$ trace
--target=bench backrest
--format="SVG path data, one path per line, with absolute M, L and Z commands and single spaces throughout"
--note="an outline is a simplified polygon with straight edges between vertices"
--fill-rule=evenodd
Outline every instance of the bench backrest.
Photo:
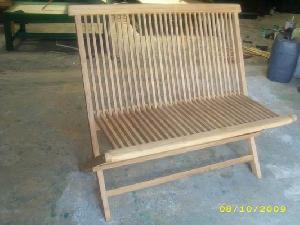
M 91 107 L 94 113 L 109 112 L 118 112 L 126 109 L 152 107 L 168 104 L 173 104 L 180 101 L 190 101 L 201 98 L 212 98 L 237 94 L 246 94 L 245 76 L 238 17 L 240 6 L 233 4 L 192 4 L 170 5 L 155 5 L 143 4 L 137 5 L 104 5 L 70 6 L 69 14 L 75 17 L 85 90 L 87 100 L 91 102 Z

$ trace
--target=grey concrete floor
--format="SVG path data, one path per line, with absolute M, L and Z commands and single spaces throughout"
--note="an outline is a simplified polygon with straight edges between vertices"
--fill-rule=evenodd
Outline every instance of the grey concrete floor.
M 105 223 L 99 204 L 99 196 L 97 180 L 94 174 L 81 172 L 78 167 L 87 161 L 92 155 L 79 63 L 77 52 L 56 46 L 54 42 L 45 42 L 25 41 L 13 52 L 0 51 L 0 225 L 44 225 L 48 224 L 69 225 L 99 225 Z M 224 225 L 249 224 L 274 225 L 299 224 L 300 216 L 300 130 L 299 121 L 289 126 L 267 131 L 257 138 L 257 142 L 262 169 L 263 179 L 259 180 L 252 175 L 247 165 L 241 165 L 184 179 L 155 187 L 114 197 L 109 200 L 112 213 L 112 221 L 108 224 L 139 225 L 175 225 Z M 199 152 L 193 152 L 185 155 L 112 170 L 105 173 L 109 187 L 114 187 L 167 174 L 226 159 L 243 154 L 247 151 L 245 143 L 241 142 Z M 279 113 L 296 113 L 300 118 L 300 95 L 295 88 L 300 85 L 300 81 L 295 79 L 289 84 L 272 83 L 266 79 L 266 61 L 256 57 L 246 61 L 247 80 L 250 96 Z M 237 205 L 285 205 L 288 209 L 286 213 L 220 213 L 218 208 L 223 203 Z M 251 21 L 251 33 L 255 27 Z M 3 45 L 3 34 L 0 38 Z

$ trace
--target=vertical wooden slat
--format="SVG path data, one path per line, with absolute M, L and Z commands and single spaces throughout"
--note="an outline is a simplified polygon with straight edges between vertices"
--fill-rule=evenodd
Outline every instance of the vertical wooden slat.
M 172 104 L 174 100 L 173 96 L 171 96 L 175 94 L 174 84 L 173 81 L 172 76 L 174 76 L 173 69 L 172 61 L 170 56 L 170 52 L 168 52 L 169 48 L 168 37 L 168 31 L 166 17 L 165 19 L 166 14 L 159 14 L 159 23 L 161 39 L 162 39 L 163 56 L 165 64 L 166 65 L 161 65 L 166 67 L 165 69 L 167 80 L 166 78 L 167 93 L 169 100 L 169 101 L 165 103 L 169 103 Z M 163 22 L 164 20 L 164 24 Z
M 200 98 L 201 96 L 200 89 L 200 77 L 202 77 L 202 76 L 199 72 L 197 60 L 197 49 L 195 41 L 196 37 L 195 28 L 196 30 L 195 22 L 196 18 L 194 18 L 193 16 L 194 20 L 192 20 L 192 15 L 190 12 L 188 15 L 189 28 L 189 33 L 191 42 L 191 46 L 192 50 L 191 53 L 193 57 L 193 64 L 194 68 L 193 79 L 193 86 L 194 98 Z M 194 21 L 194 23 L 192 22 Z
M 213 28 L 214 26 L 212 18 L 213 18 L 213 14 L 211 13 L 207 13 L 206 15 L 208 23 L 208 33 L 210 49 L 211 49 L 210 56 L 210 63 L 212 66 L 211 80 L 212 84 L 211 86 L 214 93 L 214 97 L 220 96 L 220 88 L 217 81 L 218 72 L 217 68 L 217 64 L 215 56 L 217 54 L 217 50 L 215 45 L 213 33 Z
M 234 82 L 234 76 L 235 78 L 234 72 L 235 74 L 233 65 L 234 61 L 233 54 L 233 48 L 231 45 L 230 27 L 229 24 L 229 15 L 230 14 L 226 13 L 224 15 L 225 28 L 226 32 L 225 34 L 226 42 L 226 48 L 228 51 L 227 55 L 228 59 L 227 63 L 229 70 L 229 83 L 231 87 L 230 92 L 231 94 L 235 94 L 236 92 L 236 86 Z
M 233 24 L 234 28 L 235 42 L 237 46 L 237 59 L 239 70 L 239 76 L 241 81 L 240 84 L 242 91 L 243 94 L 247 95 L 247 87 L 245 75 L 245 71 L 243 57 L 242 42 L 240 34 L 240 30 L 238 14 L 234 12 L 233 17 Z
M 200 75 L 201 79 L 201 83 L 198 87 L 202 89 L 202 93 L 198 96 L 205 98 L 211 96 L 209 95 L 208 78 L 208 72 L 205 54 L 204 42 L 202 26 L 202 20 L 198 20 L 200 19 L 200 15 L 198 13 L 194 13 L 195 27 L 195 31 L 197 39 L 196 44 L 197 42 L 198 52 L 197 50 L 200 64 L 199 67 L 200 71 L 198 75 L 198 78 Z M 197 79 L 200 80 L 200 78 Z
M 93 63 L 92 50 L 90 36 L 90 31 L 87 29 L 90 27 L 91 23 L 88 23 L 87 20 L 87 16 L 84 16 L 84 21 L 86 38 L 87 52 L 88 59 L 90 66 L 90 74 L 93 92 L 92 96 L 94 96 L 94 101 L 97 112 L 99 112 L 100 111 L 99 104 L 98 94 L 97 89 L 95 77 L 94 67 Z
M 196 90 L 196 82 L 195 77 L 196 73 L 194 67 L 196 65 L 195 60 L 195 56 L 194 51 L 195 49 L 192 42 L 193 38 L 190 33 L 191 33 L 191 30 L 190 29 L 194 26 L 192 26 L 190 18 L 190 14 L 187 15 L 185 12 L 184 16 L 184 20 L 185 30 L 186 34 L 184 35 L 186 36 L 185 40 L 187 44 L 188 57 L 187 60 L 189 62 L 189 66 L 190 68 L 187 74 L 188 75 L 187 78 L 189 80 L 190 94 L 190 99 L 195 99 L 197 95 Z
M 214 90 L 214 86 L 213 88 L 214 83 L 212 78 L 213 74 L 212 67 L 211 61 L 212 63 L 211 54 L 211 50 L 209 40 L 209 35 L 208 28 L 207 17 L 206 13 L 202 13 L 204 14 L 200 14 L 201 18 L 200 22 L 199 20 L 200 26 L 200 31 L 203 31 L 203 38 L 205 41 L 203 47 L 205 50 L 206 55 L 204 55 L 204 58 L 206 58 L 206 62 L 208 66 L 208 74 L 206 78 L 207 78 L 208 96 L 209 98 L 212 97 L 214 98 L 216 96 Z
M 103 107 L 102 112 L 105 112 L 107 109 L 110 113 L 112 110 L 112 108 L 110 94 L 108 80 L 107 75 L 107 71 L 106 58 L 104 50 L 104 42 L 103 35 L 101 35 L 105 32 L 103 26 L 103 22 L 101 27 L 100 18 L 100 17 L 101 16 L 97 15 L 97 22 L 99 33 L 99 41 L 101 57 L 100 57 L 102 62 L 103 72 L 101 75 L 104 79 L 99 83 L 101 89 L 105 91 L 105 93 L 107 101 L 107 106 L 105 103 L 104 109 Z M 104 81 L 104 84 L 101 83 Z M 100 33 L 102 30 L 102 34 Z M 105 87 L 105 88 L 103 87 L 104 85 Z
M 155 40 L 154 33 L 155 32 L 153 28 L 153 26 L 155 27 L 156 25 L 152 19 L 155 15 L 154 14 L 150 14 L 148 15 L 148 19 L 149 37 L 152 54 L 152 58 L 154 65 L 154 78 L 153 82 L 155 87 L 155 90 L 154 90 L 157 94 L 158 105 L 161 106 L 162 104 L 162 99 L 163 97 L 161 91 L 160 85 L 160 81 L 161 77 L 159 76 L 158 69 L 159 60 L 157 56 L 156 57 L 157 50 L 157 46 L 155 45 L 155 41 L 157 44 L 158 40 Z
M 152 63 L 153 59 L 151 58 L 150 47 L 151 49 L 149 42 L 150 44 L 150 38 L 148 33 L 148 29 L 147 26 L 149 26 L 149 30 L 151 25 L 149 25 L 149 21 L 147 24 L 148 17 L 144 14 L 143 15 L 143 22 L 145 33 L 145 43 L 147 51 L 148 60 L 148 64 L 150 72 L 150 77 L 152 89 L 150 91 L 150 88 L 148 93 L 151 97 L 152 96 L 153 101 L 149 101 L 151 102 L 150 105 L 154 105 L 154 107 L 157 107 L 157 101 L 156 94 L 154 74 L 155 73 L 153 70 L 153 65 Z
M 115 108 L 115 112 L 118 112 L 120 109 L 122 112 L 123 108 L 123 101 L 122 96 L 123 98 L 122 91 L 120 85 L 120 80 L 119 65 L 117 62 L 117 55 L 115 43 L 117 43 L 117 33 L 116 33 L 115 33 L 115 37 L 111 35 L 112 56 L 113 60 L 112 59 L 112 64 L 114 69 L 113 73 L 114 77 L 112 78 L 114 83 L 116 83 L 117 88 L 116 93 L 116 94 L 118 97 L 117 99 L 116 97 L 117 104 L 116 104 L 118 108 Z M 112 31 L 114 28 L 115 32 L 117 32 L 116 27 L 117 20 L 116 22 L 117 15 L 111 16 L 112 15 L 108 16 L 108 25 Z
M 238 60 L 237 58 L 236 47 L 234 41 L 233 24 L 232 25 L 233 21 L 232 23 L 233 18 L 231 13 L 228 14 L 229 19 L 230 35 L 230 40 L 232 48 L 233 56 L 234 76 L 235 75 L 234 83 L 236 87 L 236 92 L 239 93 L 240 93 L 239 77 L 237 64 Z
M 221 86 L 221 94 L 222 96 L 226 96 L 227 92 L 227 82 L 226 78 L 225 73 L 224 56 L 223 46 L 222 33 L 220 26 L 221 15 L 219 13 L 215 13 L 215 17 L 216 21 L 215 26 L 215 31 L 217 40 L 218 52 L 217 57 L 218 57 L 220 69 L 219 74 L 220 79 L 219 82 Z
M 133 72 L 127 75 L 134 78 L 132 80 L 131 82 L 133 82 L 133 93 L 136 93 L 133 95 L 134 103 L 134 107 L 136 106 L 139 110 L 141 106 L 140 99 L 140 90 L 138 87 L 138 76 L 136 68 L 136 59 L 134 55 L 135 53 L 134 49 L 136 48 L 135 43 L 133 43 L 133 39 L 132 35 L 129 34 L 133 32 L 134 31 L 130 29 L 130 17 L 132 17 L 133 16 L 128 14 L 126 15 L 127 21 L 127 25 L 126 23 L 127 30 L 126 28 L 127 33 L 126 38 L 127 38 L 129 50 L 128 50 L 130 58 L 130 63 L 131 64 L 127 65 L 131 67 L 131 72 Z
M 173 16 L 170 12 L 168 15 L 168 19 L 169 23 L 167 27 L 167 30 L 170 25 L 170 27 L 169 31 L 171 36 L 170 40 L 172 52 L 172 54 L 171 54 L 174 61 L 174 66 L 175 76 L 174 81 L 177 80 L 174 83 L 176 87 L 174 95 L 175 95 L 175 101 L 177 101 L 181 100 L 182 93 L 182 89 L 178 87 L 180 87 L 179 74 L 181 71 L 179 67 L 177 66 L 179 65 L 178 60 L 178 55 L 176 54 L 176 50 L 177 48 L 173 45 L 176 45 L 177 41 L 177 38 L 173 36 L 175 36 L 175 30 L 173 20 Z M 176 27 L 176 24 L 175 25 Z
M 114 107 L 113 108 L 110 112 L 117 110 L 118 106 L 117 98 L 116 97 L 115 82 L 114 77 L 116 76 L 116 72 L 115 74 L 114 70 L 117 69 L 113 67 L 113 64 L 111 58 L 112 58 L 110 46 L 111 37 L 109 35 L 110 33 L 108 28 L 107 17 L 108 16 L 104 15 L 102 16 L 103 22 L 103 30 L 104 34 L 105 44 L 107 51 L 106 51 L 108 58 L 107 56 L 109 68 L 109 74 L 111 90 L 112 95 L 111 93 L 112 102 Z
M 178 76 L 179 78 L 178 88 L 182 90 L 183 92 L 183 96 L 184 97 L 180 96 L 182 101 L 183 100 L 187 101 L 186 84 L 184 77 L 184 73 L 183 62 L 183 58 L 181 53 L 182 49 L 180 38 L 180 32 L 179 34 L 178 24 L 181 23 L 181 19 L 180 18 L 178 22 L 178 17 L 180 17 L 180 15 L 176 14 L 174 15 L 175 21 L 174 20 L 175 26 L 175 34 L 177 43 L 177 52 L 179 59 L 180 72 Z M 181 79 L 181 83 L 180 81 Z
M 186 30 L 183 26 L 186 28 L 187 25 L 185 19 L 185 14 L 178 14 L 179 18 L 179 26 L 180 34 L 181 46 L 181 50 L 183 53 L 183 62 L 182 62 L 184 70 L 183 74 L 181 74 L 182 80 L 184 81 L 186 93 L 188 100 L 190 100 L 192 99 L 191 95 L 190 78 L 191 73 L 189 71 L 188 67 L 188 63 L 189 59 L 187 57 L 187 51 L 190 52 L 187 49 L 188 44 L 187 46 Z M 184 21 L 185 23 L 182 22 Z
M 130 70 L 129 55 L 128 51 L 128 47 L 127 30 L 125 27 L 128 26 L 128 17 L 125 15 L 121 15 L 121 19 L 122 23 L 121 28 L 121 34 L 120 34 L 122 41 L 122 46 L 120 46 L 125 57 L 126 76 L 124 76 L 124 81 L 125 79 L 127 85 L 129 89 L 129 94 L 130 108 L 134 106 L 135 106 L 134 98 L 134 94 L 132 78 L 132 74 Z M 125 19 L 127 20 L 124 20 Z
M 230 93 L 231 87 L 229 70 L 228 65 L 228 53 L 226 43 L 226 32 L 224 18 L 224 14 L 222 13 L 219 14 L 220 18 L 220 22 L 218 24 L 218 29 L 220 34 L 221 42 L 221 49 L 223 69 L 223 75 L 225 90 L 225 95 L 229 95 Z
M 92 96 L 91 92 L 92 92 L 88 75 L 88 65 L 84 43 L 82 24 L 82 17 L 77 15 L 76 17 L 75 15 L 76 29 L 78 41 L 78 44 L 80 56 L 81 66 L 83 81 L 85 95 L 87 108 L 88 117 L 91 134 L 92 143 L 93 151 L 94 155 L 96 156 L 100 155 L 99 143 L 97 139 L 97 135 L 96 126 L 94 118 L 94 112 L 92 100 Z
M 158 15 L 157 14 L 153 14 L 154 20 L 154 31 L 156 35 L 156 40 L 157 44 L 155 52 L 159 53 L 158 54 L 158 58 L 157 56 L 159 67 L 158 65 L 157 76 L 158 89 L 160 90 L 160 82 L 162 85 L 162 90 L 163 88 L 162 94 L 163 96 L 161 100 L 163 102 L 160 102 L 166 104 L 171 101 L 169 100 L 168 102 L 167 96 L 167 92 L 166 87 L 167 79 L 165 79 L 166 73 L 166 72 L 164 69 L 163 60 L 161 51 L 162 49 L 161 42 L 163 38 L 162 35 L 159 34 L 158 26 L 158 18 L 157 20 Z
M 137 68 L 137 75 L 138 73 L 137 79 L 139 80 L 139 84 L 138 89 L 140 92 L 140 103 L 141 107 L 145 106 L 145 97 L 143 81 L 143 72 L 141 66 L 141 52 L 142 48 L 141 44 L 140 35 L 139 38 L 136 31 L 134 28 L 138 25 L 136 22 L 135 15 L 132 15 L 131 18 L 133 31 L 132 29 L 132 37 L 134 48 L 134 60 L 138 63 L 136 64 Z
M 100 99 L 97 101 L 101 103 L 101 109 L 103 109 L 105 108 L 104 101 L 104 94 L 103 89 L 101 86 L 100 68 L 99 61 L 97 42 L 96 41 L 94 16 L 91 16 L 91 24 L 92 40 L 94 52 L 96 68 L 97 81 L 95 81 L 96 90 L 98 93 L 97 89 L 99 89 L 100 95 Z M 97 114 L 101 113 L 100 112 L 100 109 L 98 109 Z
M 146 42 L 145 37 L 142 37 L 143 24 L 142 23 L 142 15 L 140 14 L 137 15 L 138 19 L 138 28 L 140 32 L 139 38 L 140 42 L 140 47 L 141 55 L 137 55 L 137 57 L 142 57 L 143 65 L 143 69 L 144 71 L 141 70 L 141 76 L 144 75 L 143 79 L 144 81 L 144 85 L 146 88 L 143 92 L 145 105 L 150 105 L 151 105 L 150 85 L 149 82 L 149 70 L 151 69 L 150 67 L 147 71 L 147 59 L 145 49 L 146 51 Z M 147 99 L 147 104 L 146 103 L 146 97 Z M 144 42 L 143 40 L 144 38 Z
M 222 72 L 221 67 L 220 56 L 221 50 L 219 45 L 220 43 L 220 37 L 219 39 L 220 33 L 217 32 L 218 18 L 216 18 L 216 13 L 213 13 L 211 14 L 212 18 L 212 29 L 214 42 L 213 43 L 215 51 L 214 54 L 215 58 L 214 60 L 216 63 L 215 77 L 216 81 L 215 83 L 219 88 L 218 96 L 224 96 L 223 89 L 223 85 L 224 81 L 222 78 Z
M 118 53 L 118 58 L 120 61 L 120 67 L 122 83 L 122 95 L 124 95 L 125 107 L 127 109 L 130 107 L 129 102 L 128 96 L 128 92 L 126 78 L 125 72 L 126 72 L 124 65 L 125 64 L 123 56 L 124 56 L 123 49 L 122 51 L 122 46 L 124 46 L 122 35 L 122 28 L 124 25 L 124 16 L 120 15 L 119 16 L 119 20 L 120 21 L 116 22 L 116 34 Z

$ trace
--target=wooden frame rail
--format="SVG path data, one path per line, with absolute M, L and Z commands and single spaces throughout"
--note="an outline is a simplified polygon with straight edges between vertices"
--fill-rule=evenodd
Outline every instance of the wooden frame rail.
M 197 11 L 198 12 L 209 13 L 214 12 L 225 13 L 240 13 L 242 8 L 237 4 L 208 4 L 203 3 L 199 4 L 193 4 L 192 8 L 190 4 L 183 5 L 175 4 L 168 4 L 164 5 L 158 4 L 127 4 L 115 5 L 112 7 L 109 5 L 73 5 L 69 7 L 69 15 L 75 16 L 82 15 L 97 15 L 101 14 L 110 15 L 126 13 L 126 14 L 145 13 L 161 13 L 170 12 L 170 13 L 174 12 L 178 13 L 179 12 L 193 12 Z
M 246 155 L 241 157 L 240 157 L 220 162 L 197 168 L 182 172 L 177 173 L 162 177 L 156 178 L 151 180 L 138 183 L 106 191 L 107 193 L 107 197 L 115 196 L 118 195 L 129 192 L 135 191 L 146 188 L 154 186 L 173 181 L 186 177 L 206 172 L 208 172 L 219 169 L 228 167 L 253 161 L 253 155 Z
M 247 139 L 249 139 L 258 135 L 259 135 L 259 132 L 255 133 L 253 133 L 234 137 L 221 140 L 193 146 L 191 146 L 170 151 L 167 151 L 156 154 L 153 154 L 136 158 L 117 162 L 106 162 L 104 158 L 101 156 L 99 156 L 90 161 L 82 167 L 81 166 L 81 170 L 86 171 L 91 171 L 96 172 L 100 170 L 106 170 L 110 169 L 124 166 L 128 165 L 141 163 L 152 160 L 159 159 L 167 157 L 179 155 L 194 151 L 203 150 L 212 147 L 230 143 L 240 141 Z

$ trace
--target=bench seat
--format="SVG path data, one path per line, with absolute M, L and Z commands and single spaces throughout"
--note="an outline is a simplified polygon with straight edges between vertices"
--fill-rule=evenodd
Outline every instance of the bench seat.
M 260 131 L 264 129 L 280 126 L 294 121 L 293 116 L 280 116 L 261 105 L 255 101 L 244 95 L 235 95 L 226 97 L 219 97 L 214 99 L 204 100 L 197 100 L 186 103 L 184 102 L 173 105 L 150 108 L 150 107 L 138 110 L 130 110 L 119 113 L 108 113 L 99 115 L 96 120 L 99 125 L 112 145 L 113 149 L 106 152 L 105 156 L 106 162 L 114 162 L 163 152 L 196 145 L 204 144 L 209 142 Z

